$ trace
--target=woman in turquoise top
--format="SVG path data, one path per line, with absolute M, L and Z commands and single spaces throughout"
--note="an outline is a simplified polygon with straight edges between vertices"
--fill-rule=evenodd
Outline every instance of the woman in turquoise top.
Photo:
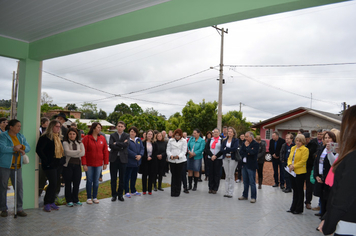
M 188 144 L 187 162 L 188 176 L 189 183 L 188 190 L 192 189 L 194 192 L 197 188 L 197 184 L 199 176 L 200 169 L 202 165 L 203 152 L 205 147 L 205 142 L 203 138 L 201 137 L 201 133 L 199 129 L 195 129 L 193 132 L 193 136 L 189 139 Z M 193 172 L 194 174 L 194 185 L 193 189 L 192 188 Z

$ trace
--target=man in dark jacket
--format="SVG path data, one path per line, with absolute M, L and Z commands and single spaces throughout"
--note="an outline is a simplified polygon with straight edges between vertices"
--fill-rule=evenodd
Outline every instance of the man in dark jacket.
M 314 142 L 312 142 L 310 137 L 310 133 L 306 132 L 305 131 L 304 135 L 306 139 L 306 145 L 305 145 L 309 150 L 309 156 L 307 162 L 307 166 L 306 185 L 306 202 L 305 200 L 306 207 L 307 209 L 311 209 L 311 203 L 313 192 L 314 186 L 315 185 L 310 182 L 310 178 L 311 172 L 313 168 L 314 162 L 314 158 L 316 154 L 318 148 L 318 144 Z
M 112 197 L 111 201 L 116 201 L 117 197 L 120 201 L 124 201 L 123 194 L 124 188 L 126 167 L 128 162 L 128 150 L 130 135 L 124 132 L 126 126 L 123 121 L 119 121 L 116 127 L 118 131 L 110 135 L 109 146 L 111 150 L 109 155 L 110 167 L 111 185 Z M 116 192 L 117 180 L 117 173 L 119 170 L 119 186 Z
M 282 146 L 285 142 L 285 140 L 279 137 L 279 133 L 275 130 L 272 135 L 272 139 L 270 140 L 269 151 L 272 156 L 272 161 L 274 173 L 275 186 L 274 184 L 273 187 L 278 187 L 279 185 L 279 180 L 280 180 L 280 187 L 283 191 L 284 187 L 284 173 L 282 164 L 279 157 L 281 148 Z M 279 168 L 280 175 L 280 179 L 278 180 L 278 170 Z
M 255 204 L 257 196 L 257 195 L 255 179 L 256 175 L 256 170 L 258 165 L 257 162 L 257 158 L 259 150 L 259 143 L 258 143 L 254 140 L 254 136 L 252 132 L 248 131 L 245 135 L 245 141 L 244 145 L 242 145 L 240 153 L 242 158 L 243 166 L 242 170 L 243 178 L 244 189 L 242 197 L 238 198 L 240 200 L 247 200 L 248 196 L 249 186 L 251 186 L 251 198 L 250 202 Z
M 281 148 L 280 155 L 280 160 L 282 164 L 283 168 L 283 170 L 287 165 L 287 164 L 291 149 L 295 144 L 293 142 L 294 138 L 292 134 L 287 134 L 286 137 L 286 143 L 283 144 Z M 292 192 L 292 190 L 290 178 L 292 178 L 289 173 L 285 170 L 284 170 L 285 174 L 284 179 L 285 177 L 286 187 L 283 191 L 283 192 L 287 193 Z

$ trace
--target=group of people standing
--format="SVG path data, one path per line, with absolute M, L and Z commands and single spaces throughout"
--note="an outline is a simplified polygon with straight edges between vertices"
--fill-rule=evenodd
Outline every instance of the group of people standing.
M 97 197 L 100 173 L 110 163 L 112 201 L 124 201 L 124 196 L 128 198 L 141 195 L 135 188 L 138 173 L 142 174 L 143 195 L 152 195 L 152 190 L 162 190 L 162 179 L 166 171 L 166 162 L 169 163 L 171 174 L 171 197 L 178 197 L 182 190 L 182 182 L 185 194 L 191 190 L 196 191 L 201 170 L 203 157 L 205 156 L 208 175 L 209 194 L 216 194 L 219 189 L 223 166 L 225 173 L 225 197 L 232 198 L 234 189 L 236 167 L 241 161 L 244 190 L 239 200 L 247 200 L 251 188 L 250 202 L 255 204 L 257 197 L 255 176 L 258 169 L 259 188 L 261 188 L 264 157 L 267 145 L 258 135 L 255 139 L 251 131 L 244 133 L 244 140 L 238 139 L 234 128 L 228 126 L 226 137 L 222 137 L 218 128 L 207 134 L 205 141 L 199 129 L 195 129 L 188 141 L 184 136 L 181 129 L 176 129 L 166 141 L 164 132 L 148 130 L 144 139 L 139 138 L 139 130 L 133 126 L 125 134 L 126 124 L 120 120 L 116 126 L 117 132 L 110 134 L 109 145 L 101 131 L 102 127 L 100 123 L 93 123 L 88 134 L 82 140 L 76 128 L 63 129 L 63 121 L 67 119 L 62 115 L 58 115 L 57 119 L 51 121 L 42 127 L 36 150 L 41 162 L 41 166 L 49 182 L 44 199 L 44 211 L 59 210 L 55 203 L 56 190 L 61 172 L 65 181 L 65 198 L 69 207 L 82 205 L 78 198 L 82 169 L 87 172 L 87 204 L 99 204 Z M 356 160 L 356 105 L 345 111 L 341 126 L 341 131 L 334 129 L 325 132 L 319 131 L 317 139 L 311 139 L 309 133 L 300 131 L 294 139 L 293 134 L 287 134 L 285 140 L 279 137 L 278 132 L 274 132 L 270 141 L 269 150 L 272 157 L 275 183 L 274 187 L 279 187 L 286 193 L 293 191 L 292 203 L 288 211 L 294 214 L 302 214 L 305 203 L 307 209 L 311 209 L 311 199 L 313 194 L 320 197 L 320 214 L 322 221 L 317 229 L 325 234 L 352 235 L 356 232 L 356 178 L 355 174 Z M 14 119 L 9 121 L 0 118 L 0 209 L 2 218 L 7 216 L 6 194 L 9 177 L 16 190 L 17 196 L 17 216 L 27 216 L 22 207 L 23 197 L 21 168 L 23 163 L 23 156 L 31 149 L 25 138 L 20 132 L 21 122 Z M 304 202 L 304 186 L 306 182 L 306 198 Z M 188 171 L 188 184 L 185 178 Z M 119 173 L 119 184 L 116 183 Z M 15 172 L 18 178 L 15 182 Z M 156 184 L 158 179 L 158 189 Z

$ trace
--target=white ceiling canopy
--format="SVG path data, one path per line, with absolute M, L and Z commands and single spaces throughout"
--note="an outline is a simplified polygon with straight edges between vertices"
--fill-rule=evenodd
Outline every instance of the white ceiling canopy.
M 33 0 L 29 1 L 25 0 L 0 0 L 0 28 L 1 36 L 27 42 L 31 42 L 53 35 L 66 31 L 103 20 L 145 8 L 169 1 L 170 0 L 80 0 Z

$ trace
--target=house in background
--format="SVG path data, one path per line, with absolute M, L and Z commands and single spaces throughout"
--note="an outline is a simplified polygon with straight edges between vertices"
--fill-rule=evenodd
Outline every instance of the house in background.
M 115 129 L 115 125 L 105 120 L 86 119 L 80 119 L 68 118 L 68 122 L 67 120 L 66 124 L 69 125 L 77 120 L 79 120 L 80 123 L 82 123 L 86 124 L 88 128 L 90 128 L 93 122 L 99 122 L 102 126 L 103 127 L 109 127 L 108 130 L 112 130 Z
M 81 115 L 81 112 L 79 111 L 63 110 L 50 110 L 46 113 L 42 115 L 50 119 L 55 115 L 59 114 L 60 113 L 64 113 L 68 118 L 73 117 L 76 119 L 80 119 Z
M 274 131 L 279 131 L 280 137 L 285 138 L 286 134 L 291 133 L 297 133 L 299 129 L 302 129 L 309 132 L 313 138 L 317 136 L 317 130 L 324 129 L 331 129 L 333 128 L 340 129 L 342 117 L 342 115 L 330 113 L 309 108 L 301 107 L 295 109 L 271 118 L 258 123 L 252 126 L 251 128 L 260 128 L 260 135 L 262 139 L 271 139 L 271 136 Z

